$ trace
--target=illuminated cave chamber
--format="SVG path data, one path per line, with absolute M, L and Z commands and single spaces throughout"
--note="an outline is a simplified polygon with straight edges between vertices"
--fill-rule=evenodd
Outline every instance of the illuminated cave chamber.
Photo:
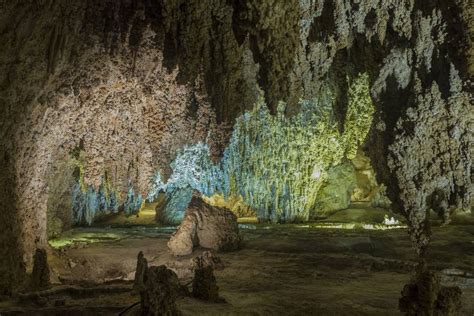
M 252 210 L 261 222 L 297 222 L 327 216 L 335 211 L 348 208 L 351 202 L 365 202 L 374 206 L 388 206 L 382 187 L 377 185 L 370 161 L 359 148 L 364 141 L 372 122 L 373 106 L 370 98 L 367 75 L 361 75 L 350 83 L 348 94 L 348 108 L 344 132 L 340 133 L 334 120 L 332 98 L 330 91 L 317 99 L 301 102 L 299 114 L 287 119 L 283 114 L 285 104 L 280 103 L 277 114 L 272 116 L 261 98 L 254 109 L 237 119 L 231 139 L 218 166 L 210 160 L 207 146 L 203 143 L 185 147 L 172 164 L 173 174 L 165 184 L 157 173 L 154 187 L 156 191 L 165 191 L 169 199 L 169 204 L 163 209 L 158 211 L 165 222 L 174 223 L 182 218 L 193 189 L 198 190 L 208 197 L 208 201 L 217 205 L 224 205 L 234 209 L 240 216 L 252 215 Z
M 255 217 L 262 222 L 286 223 L 307 221 L 326 217 L 339 210 L 346 209 L 354 203 L 361 203 L 374 207 L 388 207 L 389 203 L 384 194 L 384 187 L 377 184 L 370 161 L 361 148 L 372 123 L 373 107 L 369 92 L 368 75 L 362 74 L 348 83 L 348 108 L 343 132 L 339 132 L 333 111 L 334 96 L 329 88 L 319 98 L 300 102 L 300 113 L 288 118 L 283 114 L 286 105 L 281 102 L 276 115 L 270 114 L 264 100 L 260 98 L 253 110 L 247 112 L 237 119 L 229 143 L 218 163 L 212 162 L 208 144 L 201 142 L 184 146 L 170 165 L 172 172 L 168 179 L 164 179 L 158 170 L 153 178 L 151 188 L 146 197 L 136 193 L 130 182 L 127 191 L 122 193 L 116 192 L 105 173 L 99 188 L 84 185 L 82 172 L 80 147 L 72 153 L 75 181 L 71 191 L 73 219 L 76 225 L 88 225 L 120 212 L 128 216 L 140 216 L 140 209 L 145 208 L 145 203 L 158 201 L 156 208 L 156 219 L 158 223 L 176 225 L 180 223 L 194 190 L 201 192 L 210 204 L 228 207 L 240 217 Z M 49 218 L 52 224 L 60 222 L 57 218 Z
M 299 270 L 307 272 L 302 282 L 294 272 L 293 286 L 305 284 L 307 279 L 319 285 L 320 273 L 312 268 L 339 260 L 352 262 L 368 255 L 378 266 L 384 258 L 382 270 L 398 259 L 411 272 L 414 260 L 421 262 L 417 283 L 429 274 L 427 262 L 465 269 L 470 254 L 460 247 L 456 230 L 439 224 L 472 218 L 472 104 L 471 22 L 468 1 L 414 0 L 374 1 L 155 0 L 87 1 L 5 1 L 0 8 L 0 84 L 0 166 L 0 299 L 23 289 L 34 264 L 34 253 L 50 253 L 53 263 L 62 256 L 65 275 L 74 270 L 77 278 L 89 273 L 91 281 L 130 277 L 135 266 L 136 250 L 146 244 L 128 240 L 128 249 L 117 248 L 102 257 L 107 263 L 87 266 L 82 259 L 69 263 L 63 253 L 78 254 L 69 236 L 92 232 L 104 239 L 137 233 L 146 239 L 152 234 L 168 237 L 182 221 L 185 211 L 196 190 L 204 194 L 205 207 L 225 206 L 239 216 L 242 230 L 250 240 L 249 252 L 235 260 L 250 258 L 259 249 L 270 255 L 287 251 L 315 257 L 301 257 Z M 372 232 L 356 229 L 350 232 L 319 230 L 322 226 L 356 221 L 359 229 L 369 213 L 374 224 L 382 223 L 386 214 L 390 223 L 400 220 L 406 231 Z M 258 269 L 279 267 L 256 259 L 244 264 Z M 306 301 L 320 303 L 317 291 L 307 288 Z M 146 242 L 166 251 L 165 239 L 150 239 Z M 108 268 L 121 261 L 128 261 L 120 275 Z M 433 257 L 427 258 L 432 231 L 436 237 Z M 401 283 L 393 283 L 391 292 L 382 290 L 377 293 L 400 293 Z M 276 292 L 272 297 L 291 301 L 292 295 Z M 359 300 L 354 306 L 374 306 L 373 302 Z M 416 252 L 417 258 L 402 254 L 401 249 Z M 336 259 L 333 253 L 355 251 Z M 115 248 L 101 243 L 98 251 Z M 401 241 L 400 249 L 386 240 Z M 267 278 L 267 271 L 253 275 Z M 327 286 L 338 283 L 326 278 Z M 439 239 L 447 239 L 440 249 Z M 308 306 L 295 301 L 295 307 Z

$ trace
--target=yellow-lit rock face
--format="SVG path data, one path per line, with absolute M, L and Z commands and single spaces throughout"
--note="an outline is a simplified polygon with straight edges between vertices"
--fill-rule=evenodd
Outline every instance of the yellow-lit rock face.
M 221 207 L 229 209 L 239 218 L 244 217 L 253 217 L 256 215 L 255 211 L 251 209 L 251 207 L 246 204 L 242 196 L 232 195 L 226 199 L 223 194 L 217 193 L 209 197 L 203 196 L 203 200 L 207 203 L 213 206 Z
M 335 121 L 331 119 L 333 100 L 330 89 L 317 99 L 301 102 L 301 112 L 290 118 L 283 116 L 285 104 L 280 104 L 279 111 L 274 117 L 267 111 L 262 99 L 252 112 L 247 113 L 237 121 L 230 145 L 226 150 L 223 163 L 224 173 L 228 179 L 230 194 L 242 195 L 246 203 L 256 210 L 258 218 L 262 221 L 283 222 L 308 220 L 311 211 L 325 213 L 327 209 L 336 210 L 349 206 L 351 189 L 349 185 L 344 187 L 347 191 L 340 198 L 343 202 L 341 206 L 318 206 L 320 188 L 327 183 L 329 168 L 339 165 L 345 159 L 352 159 L 368 133 L 372 121 L 373 107 L 369 92 L 368 75 L 361 74 L 351 82 L 347 97 L 349 101 L 344 132 L 340 134 Z

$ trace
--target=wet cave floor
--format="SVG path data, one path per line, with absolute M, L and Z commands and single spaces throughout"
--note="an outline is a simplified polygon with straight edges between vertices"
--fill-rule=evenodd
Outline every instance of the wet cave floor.
M 218 254 L 226 268 L 215 271 L 220 293 L 227 303 L 208 303 L 189 298 L 181 298 L 177 304 L 184 315 L 398 315 L 398 300 L 403 285 L 409 281 L 414 264 L 410 241 L 404 228 L 389 230 L 320 228 L 312 224 L 302 225 L 286 225 L 240 224 L 245 243 L 240 251 Z M 134 227 L 126 228 L 82 228 L 71 231 L 61 239 L 64 244 L 54 244 L 57 249 L 50 252 L 50 264 L 57 283 L 63 284 L 54 287 L 46 297 L 24 296 L 20 304 L 3 305 L 4 311 L 51 315 L 73 314 L 115 315 L 140 299 L 131 290 L 131 279 L 135 270 L 137 253 L 142 250 L 152 266 L 174 260 L 167 252 L 166 245 L 173 227 Z M 442 283 L 446 285 L 459 285 L 463 291 L 463 315 L 474 315 L 474 225 L 451 225 L 446 227 L 434 227 L 432 246 L 430 254 L 432 268 L 442 272 Z

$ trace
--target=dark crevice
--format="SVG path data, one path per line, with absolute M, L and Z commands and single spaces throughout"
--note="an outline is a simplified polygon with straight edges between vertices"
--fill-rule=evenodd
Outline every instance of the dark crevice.
M 309 42 L 321 42 L 325 41 L 327 34 L 336 34 L 335 30 L 336 30 L 335 20 L 334 15 L 334 1 L 324 1 L 323 8 L 321 15 L 314 18 L 314 19 L 309 32 L 308 39 Z
M 373 7 L 368 13 L 365 18 L 364 21 L 366 28 L 371 29 L 375 27 L 377 20 L 377 16 L 376 11 Z

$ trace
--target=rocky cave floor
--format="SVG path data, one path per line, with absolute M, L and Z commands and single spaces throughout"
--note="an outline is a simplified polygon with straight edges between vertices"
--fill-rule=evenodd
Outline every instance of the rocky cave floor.
M 413 252 L 405 228 L 387 230 L 322 228 L 314 224 L 272 225 L 257 224 L 240 224 L 245 246 L 240 251 L 218 254 L 225 268 L 214 271 L 221 294 L 226 303 L 206 303 L 192 298 L 183 298 L 178 301 L 179 309 L 186 315 L 398 315 L 398 300 L 402 288 L 409 280 L 414 265 Z M 189 267 L 192 257 L 185 257 L 177 261 L 167 251 L 166 243 L 174 227 L 139 226 L 133 226 L 118 228 L 79 228 L 71 231 L 55 242 L 49 256 L 54 285 L 52 289 L 40 294 L 22 294 L 17 301 L 0 303 L 0 314 L 84 315 L 116 315 L 139 300 L 139 296 L 132 291 L 132 281 L 138 252 L 143 251 L 150 265 L 166 264 L 176 270 L 185 284 L 190 276 Z M 430 256 L 432 268 L 442 272 L 442 284 L 447 285 L 457 285 L 463 289 L 463 315 L 474 315 L 474 225 L 453 224 L 445 227 L 434 227 Z M 358 214 L 354 211 L 345 214 Z

